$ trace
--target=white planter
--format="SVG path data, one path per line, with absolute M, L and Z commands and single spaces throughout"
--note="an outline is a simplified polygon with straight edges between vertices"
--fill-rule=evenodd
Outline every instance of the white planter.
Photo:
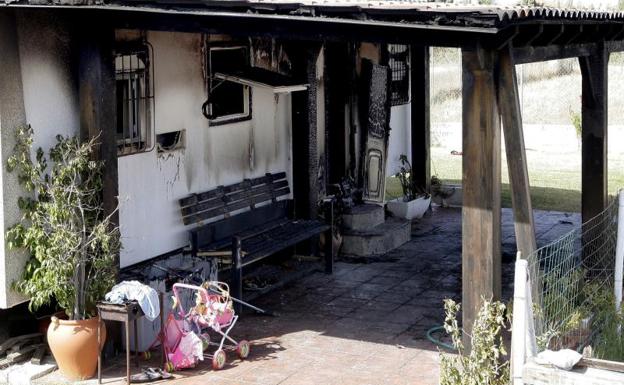
M 443 207 L 462 207 L 462 196 L 463 190 L 461 184 L 443 184 L 440 189 L 445 192 L 447 195 L 451 195 L 444 199 L 438 196 L 433 196 L 433 202 Z
M 414 200 L 406 202 L 403 198 L 399 198 L 388 201 L 387 206 L 388 210 L 396 217 L 404 218 L 409 220 L 414 219 L 422 218 L 425 212 L 429 209 L 431 201 L 431 197 L 430 196 L 426 198 L 418 198 Z

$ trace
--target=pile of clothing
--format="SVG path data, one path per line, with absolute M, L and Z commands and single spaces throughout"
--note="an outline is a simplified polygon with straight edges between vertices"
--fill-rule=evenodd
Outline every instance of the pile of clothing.
M 123 281 L 112 288 L 105 296 L 105 301 L 114 304 L 124 304 L 135 300 L 141 308 L 146 318 L 150 321 L 156 320 L 160 313 L 160 306 L 157 292 L 151 287 L 137 281 Z

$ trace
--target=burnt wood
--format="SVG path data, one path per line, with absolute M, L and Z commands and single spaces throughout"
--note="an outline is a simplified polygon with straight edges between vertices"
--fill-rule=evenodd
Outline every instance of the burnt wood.
M 607 100 L 608 52 L 602 47 L 595 54 L 588 57 L 578 58 L 582 75 L 582 207 L 582 219 L 583 223 L 597 215 L 606 207 L 608 190 L 607 189 Z
M 118 212 L 118 176 L 116 122 L 116 87 L 113 48 L 115 40 L 114 29 L 104 24 L 96 22 L 87 25 L 84 21 L 79 21 L 78 78 L 78 86 L 80 113 L 80 139 L 84 141 L 96 138 L 97 147 L 94 153 L 94 157 L 104 162 L 102 181 L 102 196 L 104 215 L 111 216 L 111 221 L 114 225 L 119 223 Z M 115 267 L 119 269 L 119 254 L 115 258 Z
M 416 45 L 410 46 L 411 54 L 411 156 L 411 162 L 415 180 L 418 186 L 424 186 L 426 191 L 430 191 L 431 177 L 430 162 L 430 62 L 429 47 Z
M 514 47 L 513 52 L 513 56 L 515 64 L 522 64 L 552 60 L 576 57 L 583 57 L 593 55 L 596 51 L 596 44 L 579 44 L 569 45 L 561 44 L 559 45 L 552 45 L 536 47 Z
M 242 268 L 297 244 L 325 233 L 326 239 L 331 239 L 333 210 L 325 211 L 327 223 L 316 219 L 299 219 L 294 216 L 294 201 L 285 199 L 277 200 L 291 193 L 285 173 L 281 172 L 243 181 L 229 186 L 220 186 L 212 190 L 193 195 L 179 200 L 184 225 L 196 225 L 189 231 L 192 256 L 198 257 L 216 256 L 230 265 L 230 274 L 232 295 L 236 298 L 242 298 Z M 333 248 L 325 248 L 325 270 L 330 274 L 333 269 Z M 237 212 L 242 209 L 248 209 L 247 211 Z
M 607 178 L 608 168 L 607 152 L 608 146 L 608 65 L 609 53 L 602 45 L 597 51 L 595 55 L 579 58 L 582 77 L 582 127 L 581 131 L 582 149 L 582 195 L 581 199 L 582 223 L 586 223 L 601 213 L 608 203 L 608 182 Z M 588 233 L 584 232 L 582 241 L 583 245 L 590 242 L 601 242 L 605 240 L 594 240 L 595 234 L 602 234 L 602 230 L 595 229 Z M 590 248 L 584 248 L 582 257 L 586 264 L 596 264 Z M 609 269 L 609 266 L 601 265 L 596 268 Z

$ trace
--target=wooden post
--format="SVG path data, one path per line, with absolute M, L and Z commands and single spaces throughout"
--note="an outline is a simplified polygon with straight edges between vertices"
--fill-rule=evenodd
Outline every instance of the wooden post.
M 295 209 L 297 217 L 315 219 L 318 213 L 319 185 L 319 174 L 318 121 L 317 110 L 319 101 L 318 94 L 317 63 L 322 47 L 318 44 L 301 45 L 299 52 L 300 58 L 298 63 L 305 68 L 299 75 L 309 86 L 306 92 L 297 92 L 292 94 L 293 124 L 293 192 L 295 200 Z
M 602 43 L 600 44 L 595 55 L 579 58 L 582 77 L 582 218 L 583 224 L 604 210 L 607 203 L 607 111 L 608 67 L 609 54 Z
M 78 73 L 80 109 L 80 135 L 82 140 L 98 137 L 99 147 L 96 152 L 96 157 L 104 161 L 105 165 L 103 179 L 103 192 L 104 212 L 106 216 L 117 209 L 118 185 L 116 129 L 116 109 L 115 72 L 113 54 L 114 30 L 106 25 L 89 26 L 83 26 L 80 33 Z M 118 223 L 118 216 L 114 214 L 113 223 Z
M 507 163 L 510 181 L 513 207 L 514 212 L 515 232 L 517 248 L 525 258 L 536 249 L 535 233 L 526 155 L 521 112 L 515 67 L 511 53 L 511 46 L 500 52 L 499 56 L 497 80 L 497 98 L 503 125 Z
M 425 187 L 427 191 L 430 191 L 431 178 L 430 165 L 430 55 L 428 46 L 414 45 L 410 46 L 411 58 L 411 68 L 410 72 L 411 92 L 411 161 L 414 172 L 414 177 L 417 185 Z
M 494 52 L 478 47 L 462 49 L 463 85 L 463 181 L 462 234 L 462 279 L 463 327 L 469 334 L 483 297 L 496 300 L 500 298 L 501 284 L 501 209 L 500 192 L 501 188 L 500 131 L 500 120 L 497 108 L 494 80 Z M 466 340 L 465 343 L 468 348 L 470 342 Z

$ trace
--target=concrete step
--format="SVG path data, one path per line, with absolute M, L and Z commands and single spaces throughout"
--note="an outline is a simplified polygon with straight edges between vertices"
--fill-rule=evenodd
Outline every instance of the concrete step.
M 388 218 L 385 222 L 374 227 L 368 230 L 343 230 L 343 241 L 341 249 L 341 255 L 348 257 L 372 257 L 385 254 L 409 241 L 411 237 L 411 222 L 407 220 L 398 218 Z
M 384 223 L 385 217 L 384 207 L 379 205 L 371 204 L 360 204 L 350 208 L 347 212 L 342 215 L 342 225 L 343 229 L 348 230 L 365 231 L 380 225 Z

